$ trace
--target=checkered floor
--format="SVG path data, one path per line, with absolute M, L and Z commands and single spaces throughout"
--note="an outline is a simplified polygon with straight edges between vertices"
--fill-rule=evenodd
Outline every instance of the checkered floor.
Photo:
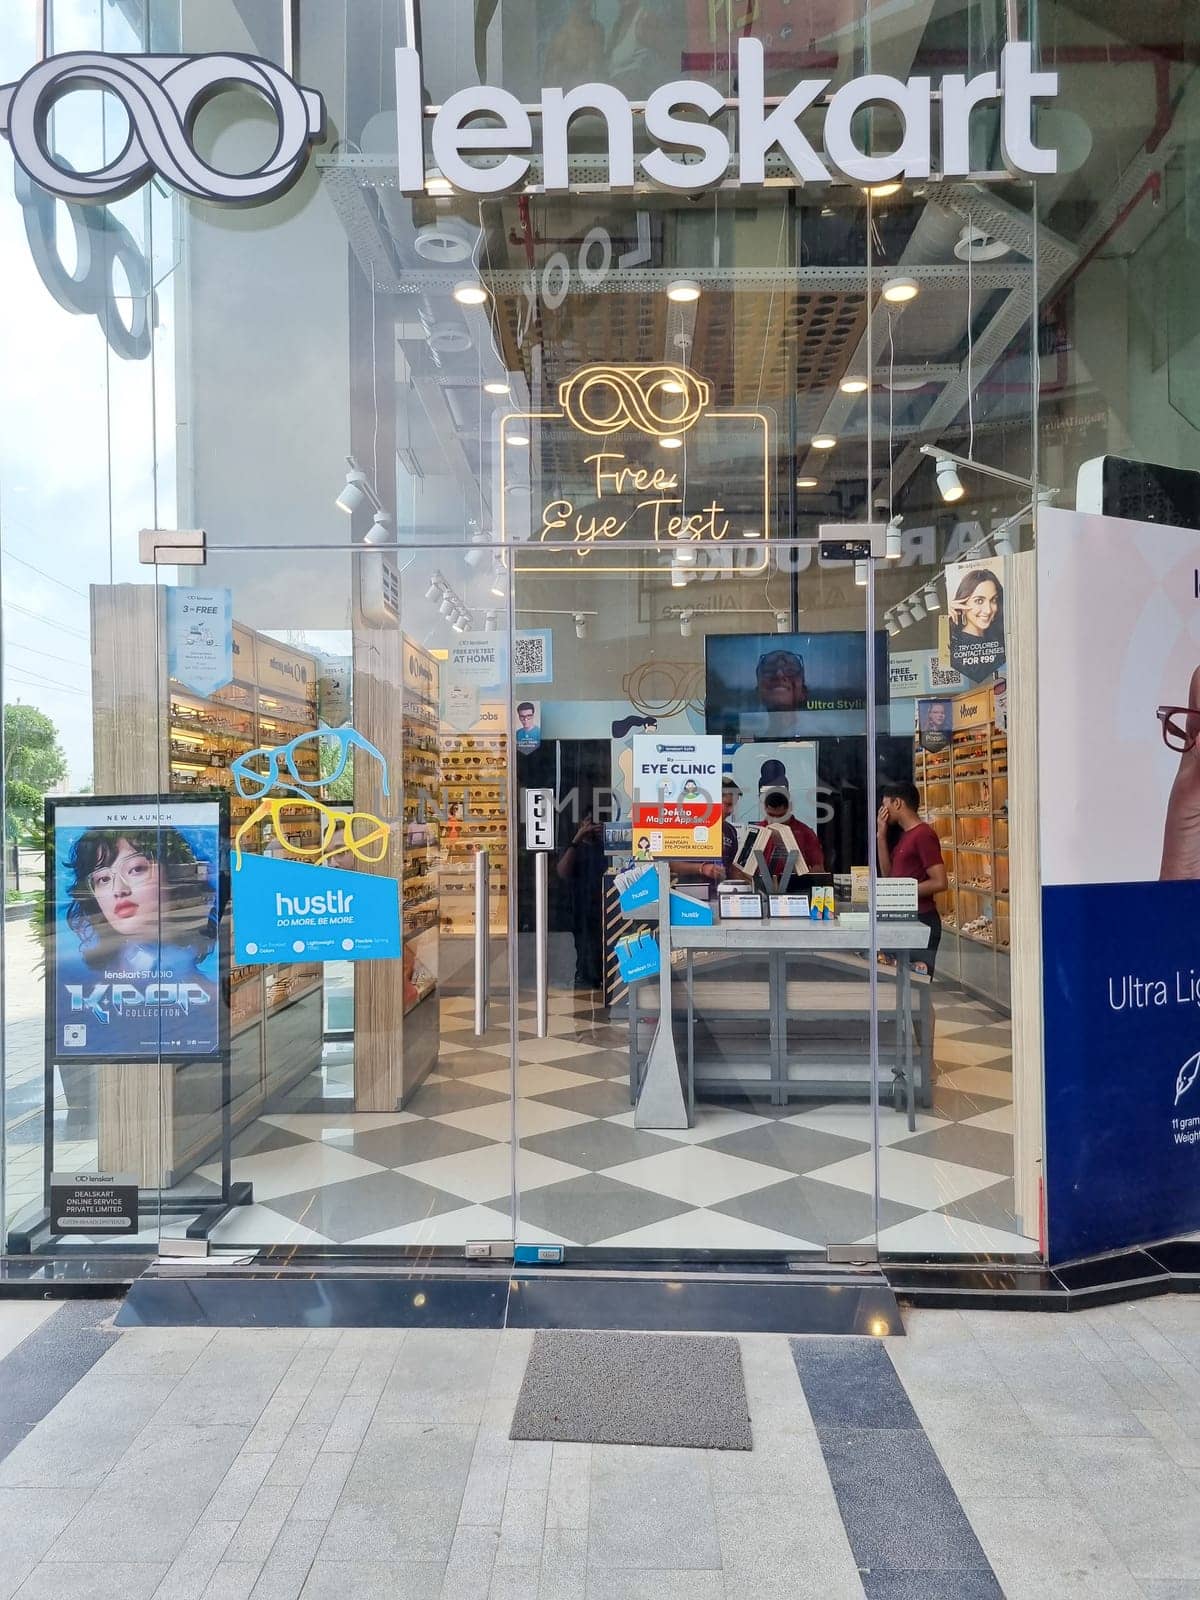
M 816 1250 L 873 1236 L 870 1108 L 854 1101 L 772 1107 L 748 1100 L 697 1105 L 695 1127 L 675 1132 L 636 1131 L 629 1099 L 627 1031 L 580 994 L 551 998 L 550 1038 L 522 1037 L 517 1118 L 518 1240 L 590 1246 Z M 214 1244 L 461 1245 L 470 1239 L 511 1239 L 512 1149 L 509 1044 L 499 1029 L 479 1040 L 472 1036 L 469 999 L 443 1000 L 440 1062 L 405 1111 L 382 1115 L 328 1109 L 339 1082 L 349 1089 L 349 1059 L 334 1052 L 321 1079 L 309 1081 L 237 1139 L 233 1176 L 253 1182 L 255 1204 L 230 1216 L 214 1234 Z M 904 1116 L 881 1108 L 880 1249 L 886 1252 L 1036 1252 L 1036 1242 L 1018 1232 L 1013 1212 L 1010 1027 L 980 1004 L 937 999 L 935 1101 L 910 1134 Z M 532 1007 L 522 1006 L 522 1031 L 533 1034 Z

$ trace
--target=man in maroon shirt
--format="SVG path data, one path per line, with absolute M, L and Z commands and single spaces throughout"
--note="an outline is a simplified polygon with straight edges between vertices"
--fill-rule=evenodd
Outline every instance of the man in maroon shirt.
M 877 851 L 881 875 L 893 878 L 914 878 L 917 882 L 918 919 L 929 929 L 929 942 L 925 954 L 925 967 L 932 978 L 941 934 L 941 920 L 933 897 L 947 889 L 947 876 L 939 840 L 933 828 L 919 817 L 920 798 L 915 785 L 907 782 L 884 783 L 877 821 Z
M 759 788 L 765 817 L 756 826 L 773 828 L 764 851 L 765 865 L 778 882 L 784 869 L 788 851 L 783 835 L 790 833 L 803 857 L 805 873 L 818 873 L 824 871 L 824 858 L 820 841 L 814 830 L 793 814 L 789 789 L 785 781 L 776 781 Z M 780 883 L 781 891 L 788 892 L 789 885 Z

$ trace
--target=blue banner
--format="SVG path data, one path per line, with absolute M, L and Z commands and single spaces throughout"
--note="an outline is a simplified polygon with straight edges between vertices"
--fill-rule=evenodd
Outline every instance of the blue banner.
M 233 873 L 234 959 L 240 964 L 272 964 L 396 958 L 401 952 L 399 886 L 395 879 L 245 853 Z
M 1200 1228 L 1200 962 L 1195 933 L 1200 923 L 1200 881 L 1048 886 L 1043 891 L 1046 1094 L 1047 1205 L 1051 1259 L 1058 1262 Z

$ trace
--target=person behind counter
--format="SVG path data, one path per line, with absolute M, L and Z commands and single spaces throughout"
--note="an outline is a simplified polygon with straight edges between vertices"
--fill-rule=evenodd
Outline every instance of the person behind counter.
M 738 830 L 731 819 L 743 792 L 732 776 L 726 776 L 722 782 L 721 863 L 711 862 L 704 863 L 699 869 L 701 877 L 710 881 L 718 881 L 745 876 L 733 865 L 739 843 Z
M 791 831 L 803 859 L 800 874 L 820 873 L 825 870 L 823 848 L 815 831 L 793 814 L 790 789 L 786 781 L 765 782 L 759 790 L 765 816 L 756 826 L 772 830 L 764 852 L 766 865 L 777 882 L 785 864 L 786 852 L 780 831 Z M 789 891 L 790 885 L 780 885 L 784 893 Z M 764 765 L 764 777 L 768 768 Z
M 877 818 L 877 854 L 881 875 L 894 878 L 912 878 L 917 881 L 918 919 L 929 929 L 930 937 L 924 956 L 924 968 L 932 978 L 941 936 L 941 920 L 934 897 L 947 889 L 947 874 L 937 833 L 919 815 L 920 798 L 917 788 L 911 782 L 886 782 L 882 788 L 882 801 Z M 922 962 L 914 962 L 914 970 L 921 971 Z

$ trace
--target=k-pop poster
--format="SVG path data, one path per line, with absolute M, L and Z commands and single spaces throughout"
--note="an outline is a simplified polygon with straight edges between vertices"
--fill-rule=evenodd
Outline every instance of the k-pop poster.
M 1004 672 L 1006 663 L 1003 558 L 992 557 L 967 563 L 947 565 L 945 569 L 948 633 L 948 666 L 974 683 L 979 683 Z
M 225 1041 L 220 916 L 225 897 L 223 865 L 228 847 L 225 802 L 220 798 L 59 799 L 47 799 L 47 942 L 49 1054 L 54 1061 L 125 1061 L 219 1057 Z

